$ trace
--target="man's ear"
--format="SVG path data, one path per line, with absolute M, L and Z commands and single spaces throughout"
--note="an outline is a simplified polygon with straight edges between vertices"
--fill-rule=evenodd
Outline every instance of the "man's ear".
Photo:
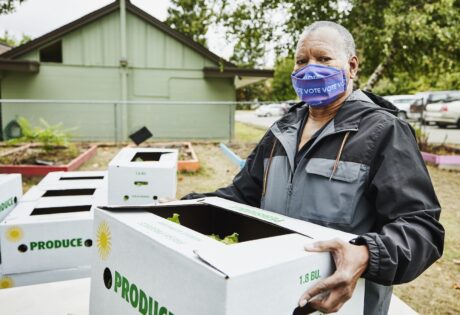
M 359 66 L 359 62 L 357 56 L 356 57 L 355 55 L 351 57 L 348 62 L 349 68 L 349 75 L 350 79 L 355 79 L 357 76 Z

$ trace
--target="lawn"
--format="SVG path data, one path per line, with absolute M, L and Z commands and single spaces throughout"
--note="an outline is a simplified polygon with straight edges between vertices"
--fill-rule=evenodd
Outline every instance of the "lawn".
M 439 199 L 443 208 L 441 220 L 446 230 L 446 240 L 444 256 L 417 279 L 413 282 L 395 287 L 395 292 L 398 296 L 421 314 L 460 314 L 460 237 L 457 233 L 460 226 L 460 173 L 439 170 L 433 167 L 428 167 Z M 202 164 L 202 168 L 197 174 L 186 174 L 182 173 L 178 175 L 178 198 L 192 191 L 201 192 L 208 192 L 229 184 L 240 168 L 230 162 L 220 150 L 219 146 L 215 143 L 194 143 L 194 148 Z M 237 152 L 244 158 L 248 155 L 266 131 L 236 122 L 235 138 L 230 145 L 235 147 Z M 113 156 L 119 151 L 120 147 L 105 147 L 99 149 L 96 157 L 86 163 L 80 170 L 98 170 L 105 169 Z M 38 182 L 40 178 L 36 177 L 23 181 L 25 189 Z

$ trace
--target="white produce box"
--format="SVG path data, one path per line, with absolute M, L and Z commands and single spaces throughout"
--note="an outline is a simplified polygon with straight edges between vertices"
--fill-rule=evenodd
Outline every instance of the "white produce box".
M 0 222 L 4 219 L 17 204 L 21 198 L 23 193 L 22 184 L 22 179 L 21 174 L 0 174 Z
M 177 174 L 178 150 L 172 149 L 138 148 L 123 148 L 112 160 L 109 164 L 108 171 L 108 175 L 109 179 L 108 188 L 109 195 L 108 200 L 110 205 L 142 205 L 155 203 L 161 198 L 176 198 Z
M 96 206 L 106 204 L 106 193 L 95 193 L 94 196 L 75 196 L 42 198 L 36 201 L 21 202 L 5 219 L 0 225 L 0 236 L 2 255 L 2 267 L 5 274 L 19 273 L 71 268 L 90 265 L 90 259 L 93 246 L 92 236 L 93 210 Z
M 197 200 L 177 202 L 155 206 L 109 207 L 95 210 L 95 249 L 93 253 L 90 308 L 90 315 L 138 314 L 185 315 L 252 315 L 259 314 L 270 315 L 319 313 L 306 309 L 298 309 L 298 299 L 309 287 L 334 272 L 331 254 L 307 252 L 303 248 L 309 242 L 337 237 L 349 241 L 354 235 L 218 198 L 205 198 Z M 360 279 L 357 285 L 353 297 L 344 305 L 339 314 L 363 314 L 364 300 L 364 280 Z M 239 244 L 226 245 L 208 236 L 216 233 L 222 237 L 239 232 Z M 180 225 L 165 219 L 176 213 L 180 215 Z

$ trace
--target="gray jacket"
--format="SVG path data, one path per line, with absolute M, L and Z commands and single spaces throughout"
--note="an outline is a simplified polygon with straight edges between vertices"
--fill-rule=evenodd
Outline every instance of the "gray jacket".
M 387 314 L 392 291 L 391 285 L 411 281 L 419 275 L 443 254 L 444 230 L 439 221 L 440 207 L 428 173 L 416 143 L 413 131 L 409 125 L 394 115 L 396 108 L 378 96 L 358 90 L 352 93 L 343 104 L 334 118 L 311 139 L 301 156 L 296 157 L 298 137 L 303 119 L 308 113 L 308 106 L 301 103 L 293 107 L 291 111 L 273 125 L 248 158 L 245 166 L 229 186 L 212 193 L 187 195 L 184 199 L 198 198 L 204 196 L 217 196 L 359 235 L 353 242 L 367 245 L 370 253 L 369 265 L 363 276 L 366 280 L 365 314 Z

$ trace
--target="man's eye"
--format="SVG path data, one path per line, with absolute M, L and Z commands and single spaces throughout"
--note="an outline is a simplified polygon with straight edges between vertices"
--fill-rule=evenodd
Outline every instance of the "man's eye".
M 306 64 L 308 61 L 304 59 L 299 59 L 301 60 L 297 60 L 296 63 L 298 65 Z
M 322 62 L 326 62 L 332 60 L 330 57 L 322 56 L 324 57 L 320 57 L 319 56 L 318 61 Z

